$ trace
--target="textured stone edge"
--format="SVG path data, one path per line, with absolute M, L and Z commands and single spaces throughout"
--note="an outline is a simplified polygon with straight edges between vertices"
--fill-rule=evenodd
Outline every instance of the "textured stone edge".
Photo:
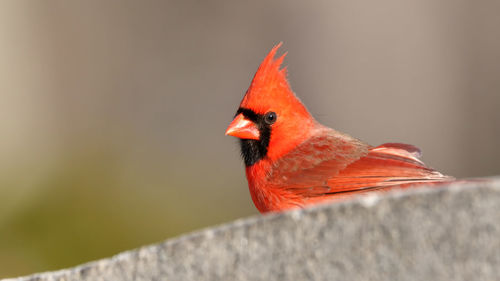
M 257 223 L 264 223 L 285 217 L 290 217 L 298 220 L 302 215 L 312 212 L 319 212 L 323 209 L 334 208 L 338 208 L 347 205 L 358 205 L 364 208 L 374 208 L 382 201 L 394 201 L 402 198 L 419 196 L 431 194 L 450 193 L 458 193 L 472 188 L 479 189 L 489 189 L 500 193 L 500 177 L 489 178 L 473 179 L 472 182 L 463 181 L 459 181 L 440 187 L 435 187 L 423 186 L 418 188 L 408 189 L 398 189 L 385 193 L 373 193 L 369 194 L 331 203 L 321 204 L 305 209 L 294 210 L 286 212 L 263 215 L 258 215 L 240 219 L 213 227 L 206 228 L 169 239 L 159 243 L 144 246 L 134 249 L 122 252 L 111 257 L 89 262 L 70 268 L 53 271 L 43 272 L 21 277 L 2 279 L 0 281 L 11 281 L 74 280 L 69 277 L 80 276 L 85 276 L 89 270 L 94 269 L 101 271 L 107 268 L 120 267 L 121 261 L 138 260 L 145 253 L 160 251 L 169 245 L 180 244 L 190 240 L 209 239 L 219 233 L 229 231 L 233 229 L 244 228 Z

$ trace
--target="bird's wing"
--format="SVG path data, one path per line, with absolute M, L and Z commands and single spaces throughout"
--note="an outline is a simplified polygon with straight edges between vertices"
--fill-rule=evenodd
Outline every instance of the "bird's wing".
M 371 147 L 348 136 L 329 134 L 329 135 L 313 138 L 299 146 L 295 150 L 276 162 L 273 171 L 270 175 L 268 181 L 270 187 L 283 189 L 299 197 L 321 197 L 348 196 L 353 194 L 382 189 L 386 190 L 396 186 L 403 187 L 421 183 L 438 182 L 452 179 L 426 166 L 420 159 L 420 150 L 412 145 L 393 143 L 389 143 L 376 147 Z
M 370 149 L 368 155 L 354 162 L 341 171 L 334 177 L 328 179 L 327 183 L 330 189 L 328 193 L 333 195 L 344 192 L 363 192 L 378 189 L 389 189 L 392 187 L 405 187 L 417 184 L 424 183 L 448 181 L 454 178 L 446 176 L 431 168 L 426 166 L 419 158 L 421 154 L 419 149 L 411 145 L 395 143 L 389 143 Z

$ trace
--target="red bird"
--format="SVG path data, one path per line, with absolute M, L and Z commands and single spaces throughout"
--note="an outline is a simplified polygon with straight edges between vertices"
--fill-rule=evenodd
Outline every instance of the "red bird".
M 448 181 L 453 179 L 427 167 L 420 159 L 420 150 L 414 146 L 400 143 L 388 143 L 374 147 L 348 135 L 322 125 L 316 121 L 292 91 L 286 78 L 286 68 L 279 69 L 286 54 L 274 60 L 277 49 L 281 46 L 281 42 L 271 50 L 258 69 L 242 101 L 234 119 L 227 129 L 226 134 L 240 139 L 241 152 L 246 168 L 246 174 L 252 199 L 260 212 L 278 211 L 294 208 L 301 208 L 307 205 L 366 192 L 386 190 L 396 187 L 406 187 L 417 184 Z

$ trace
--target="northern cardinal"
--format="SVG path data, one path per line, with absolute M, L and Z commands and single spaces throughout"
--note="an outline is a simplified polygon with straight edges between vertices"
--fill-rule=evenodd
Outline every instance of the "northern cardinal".
M 240 139 L 241 152 L 246 168 L 246 174 L 252 199 L 259 212 L 279 211 L 294 208 L 301 208 L 307 205 L 367 192 L 387 190 L 396 187 L 407 187 L 417 184 L 448 181 L 454 179 L 427 167 L 420 159 L 420 150 L 411 144 L 389 143 L 374 147 L 348 135 L 322 125 L 316 121 L 292 91 L 286 77 L 287 73 L 286 68 L 280 68 L 286 54 L 276 59 L 274 57 L 281 43 L 273 48 L 260 65 L 237 111 L 234 119 L 226 130 L 226 134 Z

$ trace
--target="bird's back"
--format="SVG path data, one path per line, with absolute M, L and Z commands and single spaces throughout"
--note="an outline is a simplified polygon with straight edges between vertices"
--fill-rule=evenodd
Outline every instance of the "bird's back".
M 266 193 L 274 194 L 274 200 L 265 203 L 265 209 L 272 210 L 279 210 L 303 206 L 317 202 L 342 198 L 370 191 L 378 191 L 387 190 L 397 187 L 405 188 L 419 184 L 447 181 L 453 179 L 438 172 L 428 167 L 419 159 L 420 155 L 419 149 L 411 145 L 395 143 L 389 143 L 373 147 L 350 136 L 319 125 L 315 133 L 311 137 L 281 158 L 270 165 L 265 181 L 260 184 L 260 189 L 266 189 Z

